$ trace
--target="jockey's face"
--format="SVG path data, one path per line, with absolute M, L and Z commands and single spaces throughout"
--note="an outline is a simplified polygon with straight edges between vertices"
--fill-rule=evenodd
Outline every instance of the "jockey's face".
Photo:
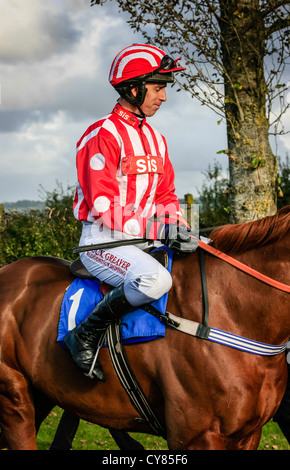
M 149 117 L 153 116 L 160 107 L 162 103 L 167 100 L 166 91 L 166 84 L 152 83 L 147 83 L 146 86 L 147 90 L 143 104 L 141 105 L 141 109 L 146 116 Z M 136 106 L 131 104 L 121 97 L 119 100 L 120 105 L 132 112 L 138 114 L 140 114 L 139 108 Z M 137 86 L 131 90 L 133 96 L 137 96 L 138 88 Z
M 152 83 L 147 83 L 146 86 L 147 90 L 143 104 L 141 106 L 142 110 L 147 117 L 153 116 L 156 112 L 160 108 L 161 104 L 167 100 L 166 91 L 166 84 Z

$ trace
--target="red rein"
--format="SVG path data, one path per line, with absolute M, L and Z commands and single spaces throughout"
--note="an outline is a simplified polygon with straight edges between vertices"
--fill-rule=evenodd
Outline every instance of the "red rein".
M 232 265 L 246 273 L 271 286 L 275 288 L 285 292 L 290 293 L 290 286 L 277 281 L 261 273 L 239 261 L 218 250 L 211 246 L 199 240 L 199 247 L 228 263 Z

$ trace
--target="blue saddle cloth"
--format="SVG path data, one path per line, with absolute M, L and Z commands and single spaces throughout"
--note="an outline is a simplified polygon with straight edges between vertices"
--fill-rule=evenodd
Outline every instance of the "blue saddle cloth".
M 83 321 L 93 310 L 96 305 L 103 297 L 100 288 L 100 284 L 98 280 L 93 280 L 76 278 L 67 289 L 64 296 L 61 307 L 57 341 L 62 342 L 68 332 Z M 140 308 L 123 316 L 121 323 L 121 337 L 124 343 L 142 342 L 154 340 L 165 336 L 165 325 L 157 318 Z M 165 314 L 168 296 L 168 292 L 159 299 L 151 304 L 155 307 L 163 314 Z M 165 246 L 161 249 L 166 249 L 168 253 L 168 271 L 171 272 L 173 253 Z

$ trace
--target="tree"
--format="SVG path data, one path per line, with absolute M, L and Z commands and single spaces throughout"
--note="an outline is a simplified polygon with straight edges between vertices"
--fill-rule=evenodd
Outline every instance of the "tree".
M 270 127 L 276 133 L 284 133 L 281 118 L 289 106 L 284 98 L 287 87 L 282 80 L 286 67 L 286 60 L 289 56 L 289 0 L 168 0 L 164 2 L 157 0 L 116 0 L 123 11 L 128 12 L 130 16 L 129 23 L 134 30 L 141 31 L 146 40 L 174 53 L 178 53 L 185 59 L 187 70 L 179 80 L 179 86 L 219 114 L 220 120 L 225 119 L 227 131 L 228 147 L 222 151 L 228 155 L 230 182 L 229 192 L 232 222 L 244 222 L 276 213 L 277 208 L 276 180 L 277 172 L 277 159 L 273 154 L 269 141 Z M 91 5 L 103 3 L 107 0 L 91 0 Z M 277 102 L 282 104 L 278 111 Z
M 209 233 L 212 227 L 229 223 L 229 179 L 227 175 L 223 175 L 222 168 L 219 162 L 215 161 L 213 165 L 209 165 L 207 170 L 204 174 L 206 178 L 199 193 L 199 226 L 202 231 Z M 278 209 L 290 204 L 290 162 L 289 155 L 286 154 L 285 162 L 281 162 L 281 158 L 278 158 L 277 193 L 277 205 Z

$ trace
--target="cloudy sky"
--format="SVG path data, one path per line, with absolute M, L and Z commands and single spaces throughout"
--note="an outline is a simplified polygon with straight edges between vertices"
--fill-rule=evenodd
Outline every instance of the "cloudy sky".
M 126 16 L 119 12 L 113 1 L 102 7 L 90 7 L 90 0 L 0 0 L 0 180 L 0 202 L 9 202 L 24 199 L 39 199 L 41 184 L 48 192 L 56 188 L 56 181 L 62 182 L 63 186 L 74 185 L 76 181 L 75 158 L 75 144 L 89 125 L 112 110 L 118 96 L 108 82 L 108 74 L 113 58 L 123 48 L 135 42 L 144 42 L 141 36 L 133 32 L 126 22 Z M 216 158 L 227 169 L 226 156 L 216 155 L 218 151 L 227 147 L 224 125 L 217 126 L 218 116 L 183 92 L 177 93 L 174 89 L 168 89 L 168 100 L 150 121 L 167 139 L 170 156 L 176 172 L 176 190 L 179 198 L 188 192 L 196 195 L 204 179 L 203 173 Z M 283 156 L 290 152 L 290 135 L 279 139 L 278 153 Z M 290 123 L 289 113 L 285 119 Z

